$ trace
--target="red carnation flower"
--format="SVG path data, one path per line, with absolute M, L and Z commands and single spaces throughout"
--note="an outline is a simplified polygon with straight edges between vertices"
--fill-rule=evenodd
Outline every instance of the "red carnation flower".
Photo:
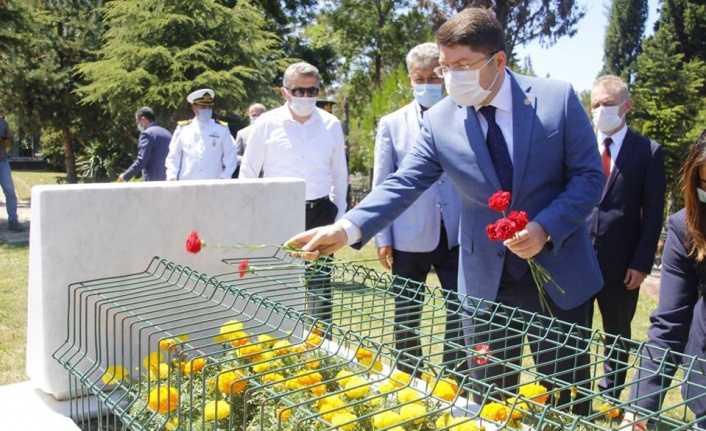
M 475 347 L 476 354 L 474 356 L 474 362 L 478 365 L 482 366 L 488 364 L 488 357 L 493 355 L 491 354 L 489 345 L 485 344 L 482 344 Z
M 242 278 L 246 275 L 245 274 L 248 270 L 249 263 L 249 259 L 243 259 L 239 264 L 238 268 L 239 272 L 239 277 Z
M 511 193 L 504 191 L 498 191 L 491 196 L 488 201 L 488 204 L 491 209 L 501 212 L 503 212 L 509 207 L 511 200 Z
M 518 231 L 516 223 L 508 218 L 502 218 L 495 222 L 495 235 L 498 240 L 502 241 L 513 238 L 513 237 Z
M 523 230 L 529 222 L 527 214 L 523 211 L 511 211 L 508 217 L 511 220 L 516 224 L 516 228 L 518 232 Z
M 486 227 L 486 231 L 488 236 L 491 241 L 495 241 L 499 240 L 499 239 L 496 234 L 496 225 L 494 224 L 488 224 Z
M 186 242 L 186 250 L 191 253 L 195 254 L 200 252 L 202 248 L 205 244 L 200 238 L 196 231 L 192 231 L 189 235 Z

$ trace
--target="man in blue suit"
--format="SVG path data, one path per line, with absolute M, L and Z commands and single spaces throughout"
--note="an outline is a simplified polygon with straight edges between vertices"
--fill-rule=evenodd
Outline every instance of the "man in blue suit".
M 596 131 L 598 148 L 601 155 L 607 180 L 601 200 L 588 217 L 587 221 L 604 280 L 604 286 L 595 298 L 602 316 L 603 330 L 609 334 L 631 340 L 631 323 L 636 310 L 641 283 L 651 271 L 658 242 L 663 224 L 664 199 L 666 187 L 664 157 L 661 145 L 632 131 L 626 124 L 626 117 L 632 106 L 627 84 L 619 77 L 607 75 L 596 80 L 591 93 L 591 105 L 593 121 Z M 606 340 L 604 370 L 604 375 L 599 384 L 600 390 L 619 400 L 627 371 L 628 350 L 614 340 Z
M 605 181 L 591 124 L 571 86 L 563 82 L 517 75 L 506 69 L 507 56 L 503 29 L 489 10 L 469 7 L 451 18 L 439 28 L 436 35 L 440 50 L 440 68 L 449 96 L 426 112 L 420 137 L 397 171 L 335 224 L 295 235 L 288 244 L 302 249 L 306 258 L 332 253 L 346 244 L 360 246 L 395 219 L 446 172 L 461 196 L 460 261 L 458 289 L 460 293 L 541 314 L 551 313 L 564 322 L 588 325 L 589 300 L 600 290 L 603 282 L 585 222 L 586 217 L 600 199 Z M 477 366 L 481 361 L 471 361 L 474 377 L 482 382 L 515 391 L 519 383 L 517 369 L 523 337 L 508 340 L 506 331 L 483 331 L 483 312 L 476 316 L 469 303 L 468 312 L 474 318 L 466 319 L 474 331 L 469 348 L 485 342 L 492 353 L 491 366 Z M 559 333 L 507 319 L 520 333 L 538 337 L 530 345 L 537 353 L 538 370 L 571 383 L 588 379 L 587 358 L 571 348 L 554 348 Z M 485 227 L 498 219 L 499 213 L 488 208 L 488 198 L 500 189 L 513 192 L 510 210 L 526 211 L 530 220 L 525 229 L 502 243 L 489 241 Z M 524 260 L 531 257 L 543 266 L 563 289 L 563 294 L 550 284 L 546 286 L 550 310 L 543 310 L 531 275 Z M 588 403 L 581 403 L 573 410 L 579 414 L 588 412 Z M 566 390 L 560 395 L 559 403 L 572 401 Z M 493 318 L 503 319 L 502 312 L 492 312 Z M 503 308 L 490 305 L 491 311 Z
M 156 119 L 155 115 L 152 109 L 148 107 L 142 107 L 136 111 L 135 115 L 137 128 L 140 131 L 138 153 L 136 160 L 126 171 L 119 175 L 118 180 L 120 182 L 129 180 L 141 171 L 142 175 L 143 181 L 162 181 L 166 180 L 166 166 L 165 161 L 169 150 L 169 146 L 172 136 L 170 132 L 162 127 L 155 123 Z
M 453 185 L 446 175 L 442 174 L 438 181 L 425 192 L 389 226 L 376 235 L 375 240 L 381 265 L 403 279 L 395 283 L 396 321 L 399 325 L 395 331 L 396 348 L 410 355 L 413 363 L 422 355 L 419 337 L 415 330 L 419 328 L 425 296 L 422 285 L 433 266 L 446 298 L 446 340 L 459 344 L 463 343 L 457 292 L 459 246 L 458 240 L 460 209 L 460 199 Z M 443 79 L 435 74 L 434 69 L 439 66 L 439 47 L 434 43 L 426 43 L 413 47 L 405 58 L 415 100 L 394 112 L 380 118 L 375 146 L 375 160 L 373 174 L 373 188 L 382 183 L 391 174 L 397 170 L 419 136 L 423 118 L 426 111 L 443 98 Z M 459 371 L 467 369 L 466 354 L 450 344 L 445 344 L 443 360 L 446 365 Z M 404 361 L 397 366 L 410 374 L 414 369 Z M 421 284 L 409 284 L 408 279 Z

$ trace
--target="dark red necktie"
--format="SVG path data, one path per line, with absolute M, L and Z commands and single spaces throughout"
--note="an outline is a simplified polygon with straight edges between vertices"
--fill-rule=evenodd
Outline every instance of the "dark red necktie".
M 611 168 L 611 155 L 609 147 L 613 142 L 611 138 L 607 137 L 603 143 L 604 147 L 601 159 L 603 170 L 606 176 L 606 180 L 610 176 Z

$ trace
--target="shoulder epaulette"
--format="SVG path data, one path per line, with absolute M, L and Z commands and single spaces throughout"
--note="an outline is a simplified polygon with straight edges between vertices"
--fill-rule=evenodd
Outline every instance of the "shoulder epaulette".
M 178 121 L 178 125 L 182 126 L 185 125 L 189 124 L 193 119 L 188 119 L 190 120 L 186 120 Z
M 220 120 L 216 120 L 217 123 L 220 124 L 224 126 L 228 126 L 228 123 L 224 121 Z

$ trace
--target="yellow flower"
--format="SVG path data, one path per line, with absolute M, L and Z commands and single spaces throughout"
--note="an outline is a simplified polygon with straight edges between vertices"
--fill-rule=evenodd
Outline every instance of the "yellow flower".
M 189 341 L 189 336 L 186 334 L 181 334 L 181 335 L 174 337 L 178 340 L 185 343 Z
M 321 362 L 317 360 L 312 360 L 304 363 L 305 368 L 309 369 L 311 370 L 320 368 Z
M 452 418 L 449 411 L 445 410 L 442 414 L 435 422 L 435 426 L 437 429 L 441 429 L 445 428 L 451 424 L 451 420 Z
M 164 338 L 159 341 L 158 346 L 159 344 L 159 349 L 165 351 L 171 351 L 173 352 L 176 348 L 177 343 L 178 345 L 178 340 L 174 338 Z
M 428 413 L 425 407 L 419 404 L 408 404 L 401 407 L 400 412 L 400 416 L 405 420 L 409 420 L 413 419 L 413 423 L 416 425 L 423 423 L 425 420 L 425 415 Z
M 250 341 L 246 332 L 242 331 L 239 331 L 228 335 L 229 338 L 230 336 L 229 343 L 231 346 L 236 347 L 247 345 Z
M 357 360 L 367 359 L 371 359 L 374 355 L 373 352 L 362 347 L 358 347 L 358 348 L 355 355 Z
M 298 372 L 294 378 L 286 381 L 285 386 L 288 390 L 294 390 L 307 387 L 316 385 L 320 383 L 324 379 L 320 373 L 303 370 Z
M 528 384 L 521 387 L 519 391 L 519 395 L 536 402 L 540 404 L 545 404 L 549 398 L 549 394 L 544 386 L 540 384 Z
M 267 334 L 262 334 L 258 336 L 258 343 L 260 343 L 269 348 L 270 347 L 275 343 L 275 339 L 274 337 Z
M 284 380 L 284 376 L 278 373 L 270 373 L 263 376 L 262 379 L 263 384 L 267 383 L 276 382 L 283 380 Z
M 379 429 L 391 427 L 396 425 L 403 421 L 402 417 L 394 411 L 387 410 L 373 416 L 372 420 L 372 424 L 375 429 Z
M 108 385 L 112 385 L 120 382 L 124 379 L 130 378 L 128 373 L 121 365 L 115 365 L 107 368 L 106 372 L 102 375 L 101 379 L 104 384 Z
M 424 395 L 411 387 L 407 387 L 400 390 L 397 394 L 397 400 L 402 404 L 410 402 L 420 402 Z
M 224 343 L 228 342 L 237 337 L 235 333 L 242 331 L 243 327 L 242 323 L 234 319 L 226 322 L 221 326 L 220 331 L 220 335 L 213 340 L 217 343 Z
M 336 428 L 344 431 L 348 431 L 352 430 L 355 426 L 357 422 L 353 422 L 358 418 L 353 414 L 346 411 L 340 411 L 342 412 L 335 413 L 331 419 L 331 424 Z
M 401 426 L 396 426 L 392 428 L 388 431 L 405 431 L 405 429 Z
M 241 374 L 233 371 L 229 371 L 219 375 L 217 378 L 217 387 L 220 392 L 226 394 L 235 394 L 239 393 L 244 389 L 247 384 L 247 379 Z
M 216 419 L 218 420 L 227 418 L 230 414 L 230 404 L 222 400 L 217 401 L 211 401 L 206 404 L 204 408 L 204 418 L 209 421 Z
M 369 383 L 365 380 L 357 376 L 355 376 L 350 378 L 344 387 L 346 391 L 345 394 L 349 397 L 353 399 L 357 399 L 365 397 L 369 393 L 370 389 Z
M 153 380 L 159 379 L 162 380 L 167 379 L 169 375 L 170 369 L 169 365 L 165 363 L 159 363 L 156 367 L 152 367 L 149 372 L 150 378 Z
M 203 370 L 206 364 L 206 358 L 197 358 L 187 362 L 181 363 L 181 368 L 183 373 L 188 376 L 193 373 L 197 373 Z
M 324 384 L 319 384 L 321 385 L 317 385 L 310 387 L 310 392 L 314 395 L 318 397 L 320 397 L 326 394 L 327 392 L 327 386 Z
M 280 421 L 285 421 L 289 419 L 291 417 L 292 413 L 292 409 L 288 408 L 284 408 L 282 409 L 278 409 L 277 414 L 278 417 Z
M 248 359 L 252 361 L 254 360 L 254 356 L 263 351 L 263 348 L 261 344 L 249 344 L 236 350 L 237 357 Z
M 167 430 L 170 431 L 174 431 L 178 429 L 179 423 L 178 417 L 175 416 L 167 422 L 166 427 Z
M 407 386 L 411 380 L 411 375 L 407 373 L 400 371 L 396 371 L 392 373 L 392 374 L 389 380 L 395 387 L 399 388 L 403 386 Z
M 374 354 L 372 351 L 359 347 L 356 353 L 356 358 L 362 366 L 361 368 L 364 369 L 370 368 L 375 371 L 381 372 L 383 368 L 382 363 L 378 360 L 374 362 Z
M 173 411 L 178 407 L 179 397 L 177 389 L 169 386 L 161 386 L 150 391 L 148 398 L 148 407 L 152 410 L 158 413 L 165 413 Z
M 350 379 L 353 374 L 351 371 L 346 370 L 342 370 L 337 373 L 336 378 L 341 386 L 345 386 L 346 384 Z
M 311 333 L 307 338 L 305 344 L 305 346 L 309 349 L 313 349 L 321 345 L 322 343 L 322 338 L 318 335 L 314 333 Z
M 396 388 L 394 384 L 389 379 L 384 382 L 378 386 L 378 390 L 381 394 L 385 394 L 394 391 Z
M 451 422 L 451 427 L 449 431 L 483 431 L 485 430 L 484 426 L 479 428 L 475 422 L 463 417 L 457 418 L 452 418 L 450 422 Z
M 278 340 L 273 346 L 273 348 L 277 356 L 281 356 L 286 355 L 291 347 L 291 343 L 287 340 Z
M 609 404 L 605 403 L 600 406 L 599 411 L 604 412 L 605 417 L 609 420 L 616 419 L 620 414 L 619 409 L 615 408 L 614 408 Z
M 345 406 L 345 402 L 335 395 L 324 398 L 319 401 L 318 410 L 324 420 L 331 422 L 333 416 L 340 413 L 344 411 L 349 411 Z
M 441 380 L 436 383 L 433 390 L 432 395 L 436 397 L 444 400 L 449 402 L 454 400 L 458 391 L 458 387 L 453 385 L 447 380 Z
M 159 367 L 159 364 L 164 360 L 164 356 L 160 351 L 155 351 L 143 358 L 142 364 L 144 368 L 149 370 L 151 369 L 156 371 Z
M 271 369 L 271 365 L 270 362 L 264 362 L 253 365 L 252 368 L 253 372 L 259 374 L 269 371 Z
M 571 387 L 570 396 L 571 400 L 575 400 L 578 394 L 578 390 L 577 386 L 573 386 Z
M 502 404 L 494 402 L 492 402 L 483 406 L 479 415 L 484 418 L 498 422 L 504 422 L 508 417 L 509 411 L 508 407 Z

